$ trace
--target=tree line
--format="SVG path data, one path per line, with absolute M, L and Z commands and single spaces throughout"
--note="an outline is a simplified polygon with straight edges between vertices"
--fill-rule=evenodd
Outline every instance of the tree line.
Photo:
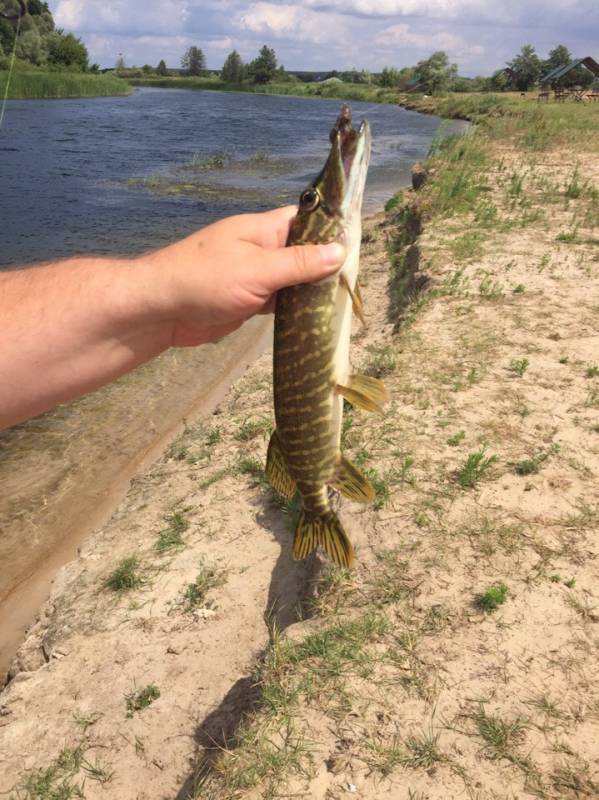
M 401 68 L 386 66 L 378 73 L 355 69 L 340 71 L 334 70 L 324 73 L 299 73 L 299 77 L 286 71 L 278 62 L 275 50 L 265 45 L 261 48 L 256 58 L 245 64 L 237 50 L 233 50 L 226 58 L 220 71 L 211 70 L 210 74 L 217 72 L 224 82 L 236 84 L 248 83 L 263 84 L 274 82 L 311 81 L 318 75 L 319 79 L 337 80 L 350 83 L 369 84 L 406 91 L 417 91 L 431 94 L 446 91 L 468 92 L 475 91 L 529 90 L 552 70 L 569 65 L 573 59 L 568 47 L 560 44 L 551 49 L 546 59 L 540 58 L 532 45 L 524 45 L 519 53 L 500 70 L 491 76 L 464 77 L 459 75 L 457 65 L 452 63 L 445 51 L 438 51 L 414 65 Z M 204 53 L 199 47 L 189 47 L 181 58 L 181 73 L 192 76 L 208 75 Z M 589 85 L 593 80 L 593 75 L 583 67 L 579 67 L 560 81 L 561 85 Z M 146 65 L 141 68 L 141 73 L 163 75 L 171 74 L 162 59 L 156 68 Z

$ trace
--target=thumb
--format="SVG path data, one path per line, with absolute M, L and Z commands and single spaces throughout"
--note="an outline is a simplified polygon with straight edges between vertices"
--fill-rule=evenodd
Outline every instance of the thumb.
M 297 284 L 315 282 L 335 273 L 345 258 L 345 249 L 340 243 L 335 243 L 317 245 L 311 244 L 290 246 L 271 251 L 269 255 L 269 263 L 270 269 L 261 276 L 268 291 L 273 292 L 281 288 Z

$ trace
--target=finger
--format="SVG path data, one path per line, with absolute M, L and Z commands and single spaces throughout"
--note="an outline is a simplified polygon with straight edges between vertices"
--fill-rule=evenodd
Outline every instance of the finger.
M 247 241 L 267 249 L 272 249 L 283 247 L 287 240 L 290 224 L 297 212 L 297 206 L 291 205 L 261 213 L 240 215 L 235 218 L 237 235 L 239 239 Z
M 317 281 L 335 273 L 345 258 L 345 249 L 337 242 L 324 245 L 297 245 L 278 249 L 269 254 L 267 262 L 269 268 L 264 270 L 259 277 L 266 291 L 273 292 L 286 286 Z
M 266 315 L 274 313 L 276 304 L 276 294 L 273 294 L 267 302 L 263 306 L 258 313 L 261 315 Z

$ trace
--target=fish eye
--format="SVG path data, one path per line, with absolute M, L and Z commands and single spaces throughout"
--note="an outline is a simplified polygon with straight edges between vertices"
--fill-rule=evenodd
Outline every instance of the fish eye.
M 308 211 L 312 211 L 316 209 L 320 203 L 320 196 L 317 190 L 313 188 L 309 188 L 303 192 L 300 198 L 300 205 L 302 209 Z

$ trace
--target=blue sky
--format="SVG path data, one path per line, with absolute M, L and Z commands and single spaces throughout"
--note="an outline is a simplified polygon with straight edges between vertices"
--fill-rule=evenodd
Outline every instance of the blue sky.
M 378 71 L 385 65 L 399 67 L 413 64 L 440 49 L 445 50 L 463 75 L 490 74 L 513 56 L 523 44 L 532 43 L 542 57 L 557 43 L 566 44 L 576 57 L 591 55 L 599 61 L 599 0 L 407 0 L 298 0 L 294 3 L 269 0 L 65 0 L 50 0 L 49 4 L 58 25 L 79 35 L 89 48 L 91 60 L 112 67 L 121 52 L 128 65 L 155 64 L 163 57 L 169 67 L 179 66 L 181 55 L 191 45 L 202 47 L 210 68 L 220 68 L 227 54 L 235 47 L 246 61 L 254 57 L 263 43 L 273 46 L 281 63 L 288 69 L 345 69 L 355 67 Z

